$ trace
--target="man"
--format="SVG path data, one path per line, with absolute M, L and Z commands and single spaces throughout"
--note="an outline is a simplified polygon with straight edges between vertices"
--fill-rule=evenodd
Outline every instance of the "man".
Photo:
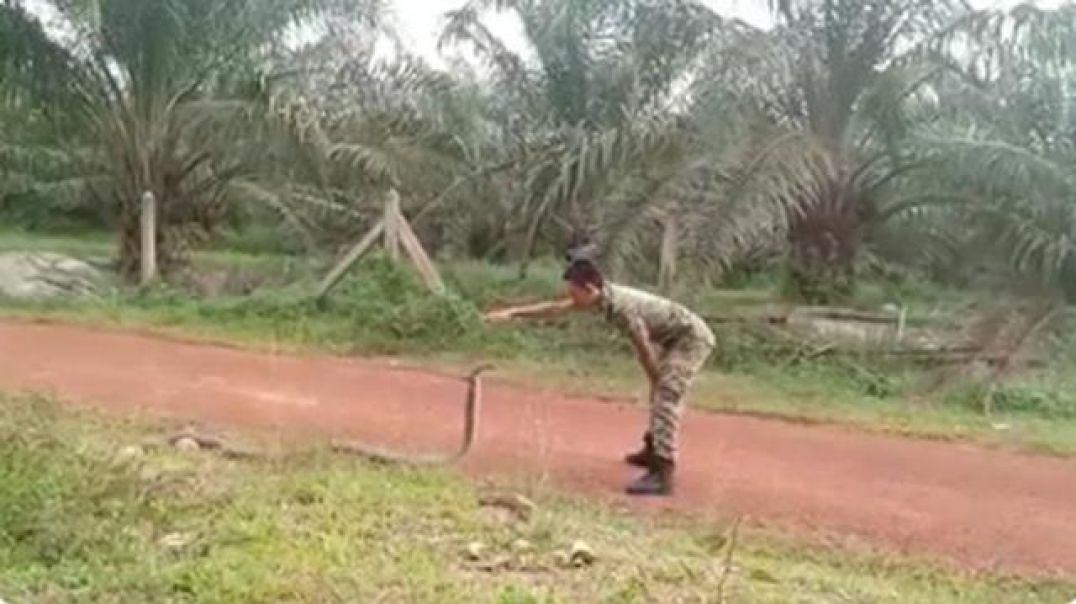
M 631 495 L 667 495 L 672 493 L 682 401 L 693 379 L 709 357 L 715 344 L 714 334 L 699 316 L 677 303 L 640 290 L 606 282 L 589 256 L 569 253 L 569 265 L 563 277 L 567 285 L 567 299 L 494 311 L 485 316 L 489 322 L 502 322 L 517 318 L 549 318 L 573 311 L 595 310 L 609 322 L 624 332 L 631 340 L 638 360 L 650 382 L 650 419 L 642 450 L 627 456 L 625 460 L 630 464 L 648 469 L 647 473 L 626 488 Z

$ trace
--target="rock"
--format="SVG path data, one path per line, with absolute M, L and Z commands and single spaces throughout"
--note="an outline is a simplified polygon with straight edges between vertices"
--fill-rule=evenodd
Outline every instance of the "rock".
M 159 545 L 163 548 L 171 550 L 176 550 L 183 549 L 193 541 L 193 537 L 190 535 L 182 533 L 169 533 L 161 538 L 159 541 Z
M 486 550 L 485 545 L 480 542 L 470 542 L 465 549 L 465 554 L 468 559 L 472 561 L 477 561 L 482 558 Z
M 64 255 L 40 252 L 11 252 L 0 254 L 0 298 L 8 298 L 20 300 L 35 300 L 85 297 L 97 295 L 106 281 L 104 273 L 83 261 Z
M 590 546 L 581 540 L 577 540 L 572 545 L 569 554 L 569 561 L 572 565 L 577 567 L 588 566 L 592 564 L 596 561 L 596 556 Z
M 502 509 L 508 511 L 518 520 L 524 522 L 528 521 L 533 514 L 536 507 L 532 501 L 520 494 L 515 493 L 513 494 L 504 494 L 488 495 L 481 498 L 479 504 L 484 507 Z
M 518 554 L 522 554 L 530 552 L 533 550 L 533 544 L 527 540 L 522 538 L 514 540 L 511 545 L 511 549 L 514 553 Z
M 128 463 L 139 460 L 144 456 L 144 451 L 141 446 L 135 445 L 129 445 L 120 449 L 117 454 L 117 460 L 122 463 Z
M 174 445 L 178 450 L 186 452 L 199 451 L 201 447 L 196 439 L 189 437 L 181 437 L 175 441 Z
M 569 552 L 560 550 L 553 552 L 553 558 L 556 565 L 560 567 L 567 567 L 571 565 L 571 561 Z

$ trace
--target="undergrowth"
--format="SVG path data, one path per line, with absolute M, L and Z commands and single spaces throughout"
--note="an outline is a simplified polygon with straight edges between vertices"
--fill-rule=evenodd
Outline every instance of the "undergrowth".
M 795 546 L 754 531 L 743 532 L 731 553 L 732 566 L 725 572 L 730 543 L 728 526 L 641 518 L 537 488 L 520 487 L 538 504 L 530 520 L 519 520 L 478 503 L 482 492 L 448 471 L 406 471 L 369 465 L 314 449 L 301 451 L 276 448 L 277 456 L 259 461 L 227 461 L 207 453 L 143 447 L 146 442 L 162 442 L 164 426 L 71 410 L 45 398 L 0 396 L 0 597 L 10 602 L 355 602 L 473 603 L 714 601 L 722 589 L 730 602 L 926 602 L 1057 603 L 1073 593 L 1070 585 L 954 575 L 924 563 Z M 562 552 L 581 539 L 597 554 L 593 565 L 563 566 Z M 510 484 L 484 488 L 513 493 Z

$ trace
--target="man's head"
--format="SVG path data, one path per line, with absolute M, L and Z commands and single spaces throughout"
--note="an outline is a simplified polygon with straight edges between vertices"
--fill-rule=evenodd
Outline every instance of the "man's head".
M 570 263 L 563 276 L 566 283 L 569 295 L 577 307 L 592 307 L 600 301 L 604 284 L 604 278 L 592 261 L 584 259 L 576 259 Z

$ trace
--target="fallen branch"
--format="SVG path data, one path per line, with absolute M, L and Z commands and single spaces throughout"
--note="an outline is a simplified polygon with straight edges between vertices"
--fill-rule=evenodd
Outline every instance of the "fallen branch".
M 900 320 L 899 314 L 869 312 L 853 309 L 834 307 L 805 307 L 795 307 L 791 313 L 811 318 L 845 321 L 896 325 Z
M 753 313 L 721 315 L 708 315 L 703 318 L 708 322 L 717 324 L 728 323 L 742 323 L 759 322 L 771 324 L 788 324 L 793 317 L 801 317 L 807 319 L 824 319 L 838 321 L 899 325 L 900 321 L 900 315 L 878 313 L 833 307 L 790 307 L 782 310 L 770 310 Z

